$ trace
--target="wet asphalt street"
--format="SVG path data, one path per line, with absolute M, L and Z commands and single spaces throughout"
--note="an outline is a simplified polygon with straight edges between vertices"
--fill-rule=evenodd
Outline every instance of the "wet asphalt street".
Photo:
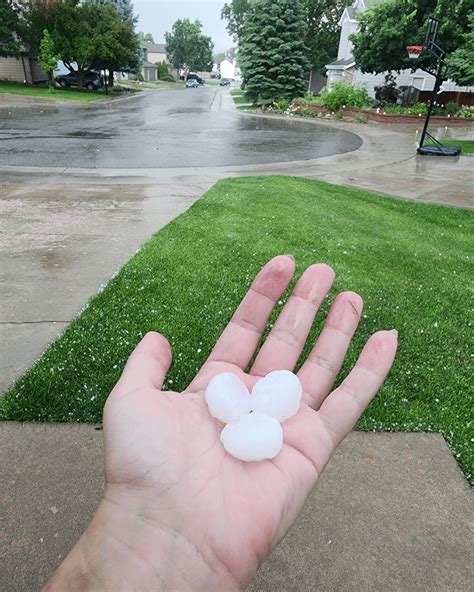
M 261 164 L 310 159 L 353 151 L 361 146 L 362 141 L 357 135 L 347 131 L 289 120 L 267 120 L 239 113 L 232 106 L 232 100 L 228 90 L 212 86 L 196 88 L 147 92 L 137 97 L 108 104 L 20 106 L 0 109 L 0 165 L 14 166 L 116 168 L 190 167 Z

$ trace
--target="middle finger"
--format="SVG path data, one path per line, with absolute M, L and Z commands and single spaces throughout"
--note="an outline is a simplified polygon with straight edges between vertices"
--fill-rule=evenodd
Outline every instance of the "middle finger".
M 302 275 L 257 356 L 251 370 L 252 375 L 263 376 L 274 370 L 284 369 L 293 370 L 306 341 L 316 313 L 334 281 L 335 273 L 327 264 L 316 264 L 309 267 Z

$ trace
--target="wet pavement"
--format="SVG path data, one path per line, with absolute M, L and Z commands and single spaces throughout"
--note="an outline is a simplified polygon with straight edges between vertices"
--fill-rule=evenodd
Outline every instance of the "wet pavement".
M 183 91 L 161 91 L 100 107 L 49 106 L 50 135 L 62 135 L 63 149 L 52 162 L 48 152 L 57 142 L 38 144 L 34 154 L 39 166 L 7 166 L 0 160 L 0 248 L 2 260 L 0 267 L 0 393 L 38 358 L 48 343 L 56 337 L 118 268 L 125 263 L 139 246 L 166 223 L 185 210 L 218 179 L 246 175 L 287 174 L 328 181 L 410 199 L 468 208 L 474 208 L 473 158 L 466 157 L 441 159 L 415 156 L 416 127 L 389 127 L 338 122 L 289 120 L 283 117 L 257 117 L 237 112 L 228 91 L 206 89 Z M 95 133 L 89 128 L 87 141 L 78 133 L 80 122 L 88 115 L 93 119 L 105 113 L 123 113 L 123 118 L 136 118 L 140 103 L 142 111 L 155 102 L 160 105 L 165 96 L 176 97 L 170 110 L 183 111 L 184 100 L 188 101 L 188 110 L 194 109 L 196 101 L 207 99 L 206 116 L 247 128 L 253 125 L 269 130 L 266 141 L 281 137 L 283 129 L 290 130 L 296 147 L 300 129 L 303 147 L 307 136 L 318 138 L 359 138 L 360 148 L 355 151 L 312 158 L 309 150 L 299 160 L 263 163 L 257 148 L 246 155 L 253 164 L 216 165 L 215 158 L 209 166 L 183 166 L 184 159 L 168 167 L 158 160 L 148 167 L 130 160 L 125 167 L 78 167 L 70 155 L 82 143 L 89 146 L 105 142 L 118 142 L 122 131 L 110 128 L 108 140 L 91 137 Z M 24 116 L 18 125 L 32 129 L 42 121 L 44 106 L 36 104 L 24 109 L 10 109 L 14 117 Z M 207 158 L 207 148 L 201 146 L 201 155 L 192 144 L 185 157 Z M 135 148 L 136 155 L 140 155 L 152 136 L 147 132 Z M 473 126 L 454 130 L 458 137 L 473 137 Z M 329 140 L 319 148 L 330 151 L 335 147 Z M 58 125 L 54 126 L 50 117 L 57 109 Z M 67 160 L 67 166 L 59 165 L 60 159 Z M 65 118 L 70 115 L 69 131 Z M 176 139 L 183 133 L 177 128 Z M 439 135 L 451 130 L 438 130 Z M 31 135 L 41 135 L 38 129 Z
M 287 120 L 274 120 L 245 116 L 235 110 L 220 108 L 223 96 L 230 98 L 229 92 L 216 87 L 147 92 L 130 100 L 102 105 L 53 105 L 0 107 L 0 161 L 2 165 L 19 166 L 113 168 L 180 167 L 196 167 L 268 163 L 309 159 L 350 152 L 360 147 L 362 142 L 359 136 L 348 131 Z

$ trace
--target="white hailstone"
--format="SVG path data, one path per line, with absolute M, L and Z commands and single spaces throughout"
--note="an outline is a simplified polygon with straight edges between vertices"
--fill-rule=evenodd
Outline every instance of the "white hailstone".
M 252 390 L 251 401 L 251 411 L 271 416 L 281 422 L 291 417 L 297 413 L 299 409 L 302 392 L 301 384 L 297 376 L 288 370 L 278 370 L 269 373 L 255 384 Z
M 250 413 L 250 393 L 244 384 L 240 381 L 238 377 L 231 373 L 221 373 L 214 376 L 209 383 L 205 391 L 205 398 L 210 414 L 221 422 L 226 423 L 240 419 L 243 416 Z
M 275 458 L 279 453 L 282 447 L 283 441 L 283 432 L 280 423 L 272 417 L 258 413 L 251 413 L 234 422 L 228 423 L 223 429 L 220 437 L 225 450 L 233 457 L 243 461 L 258 461 Z

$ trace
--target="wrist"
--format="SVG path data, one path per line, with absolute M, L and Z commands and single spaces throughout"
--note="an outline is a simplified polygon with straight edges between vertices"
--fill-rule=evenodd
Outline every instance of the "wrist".
M 79 541 L 64 562 L 55 573 L 46 587 L 44 592 L 61 591 L 109 591 L 184 592 L 215 591 L 237 592 L 243 588 L 217 559 L 211 549 L 205 545 L 192 543 L 176 530 L 161 522 L 156 515 L 150 517 L 139 502 L 131 500 L 125 506 L 106 495 L 101 502 L 91 523 Z

